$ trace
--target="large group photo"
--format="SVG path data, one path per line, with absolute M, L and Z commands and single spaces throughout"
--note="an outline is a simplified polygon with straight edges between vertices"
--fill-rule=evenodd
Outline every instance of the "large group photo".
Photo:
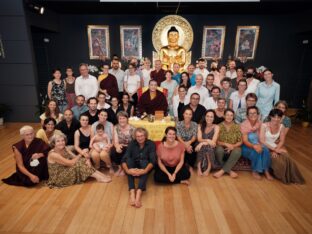
M 161 4 L 153 10 L 155 3 L 110 3 L 51 1 L 6 1 L 1 4 L 0 17 L 11 22 L 15 20 L 17 28 L 0 27 L 0 67 L 5 70 L 1 83 L 0 120 L 0 179 L 0 233 L 310 233 L 312 229 L 312 202 L 310 198 L 312 190 L 311 130 L 312 114 L 312 81 L 309 70 L 312 54 L 310 43 L 312 28 L 302 28 L 298 35 L 296 25 L 305 21 L 299 17 L 287 31 L 282 31 L 283 17 L 275 19 L 275 26 L 260 20 L 260 13 L 254 16 L 244 13 L 241 19 L 232 19 L 230 13 L 235 5 L 238 12 L 260 6 L 270 14 L 275 14 L 271 7 L 279 5 L 272 0 L 268 5 L 259 3 L 191 3 L 198 8 L 199 15 L 185 3 L 177 3 L 176 14 L 161 13 Z M 148 8 L 147 12 L 156 16 L 149 23 L 148 16 L 133 14 L 127 20 L 127 14 L 113 15 L 119 6 L 121 12 Z M 211 22 L 203 14 L 205 6 L 223 10 L 231 22 L 216 14 Z M 310 5 L 302 1 L 293 10 L 294 17 L 306 7 L 306 12 L 312 11 Z M 294 4 L 290 1 L 282 14 L 287 15 Z M 21 22 L 21 11 L 25 22 Z M 21 49 L 27 43 L 31 45 Z

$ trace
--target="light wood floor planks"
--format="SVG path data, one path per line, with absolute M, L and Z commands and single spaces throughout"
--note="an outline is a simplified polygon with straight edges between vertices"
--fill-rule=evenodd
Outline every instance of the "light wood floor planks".
M 146 234 L 151 233 L 249 233 L 312 233 L 312 128 L 303 129 L 300 125 L 296 125 L 291 129 L 287 139 L 287 146 L 291 155 L 298 165 L 307 181 L 306 185 L 285 185 L 276 180 L 271 182 L 264 179 L 257 181 L 252 178 L 249 172 L 239 172 L 239 178 L 235 180 L 226 176 L 217 180 L 211 177 L 205 178 L 198 178 L 195 174 L 191 179 L 191 186 L 187 187 L 183 185 L 165 186 L 155 185 L 150 175 L 146 191 L 143 196 L 143 207 L 139 209 L 131 208 L 128 203 L 127 177 L 113 177 L 113 182 L 109 184 L 103 184 L 97 183 L 91 179 L 83 185 L 77 185 L 61 189 L 52 189 L 42 186 L 31 189 L 9 186 L 0 182 L 0 233 L 79 233 L 83 234 L 92 233 L 142 233 Z M 24 123 L 9 123 L 0 129 L 0 179 L 9 176 L 15 169 L 11 145 L 19 140 L 18 130 Z M 30 124 L 37 128 L 39 124 Z

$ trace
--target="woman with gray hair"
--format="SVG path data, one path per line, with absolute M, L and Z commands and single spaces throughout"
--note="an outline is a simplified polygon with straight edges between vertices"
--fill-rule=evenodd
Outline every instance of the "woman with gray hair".
M 125 153 L 127 149 L 128 145 L 133 139 L 133 133 L 135 129 L 135 127 L 134 127 L 128 123 L 128 116 L 127 112 L 123 111 L 119 111 L 117 115 L 118 124 L 114 126 L 113 141 L 113 147 L 111 151 L 111 159 L 117 166 L 118 164 L 118 171 L 114 174 L 117 176 L 121 176 L 125 175 L 123 170 L 121 166 L 121 160 Z
M 50 188 L 57 187 L 64 187 L 72 185 L 81 183 L 85 181 L 90 177 L 94 178 L 99 182 L 107 183 L 111 181 L 110 176 L 105 175 L 94 168 L 91 164 L 90 160 L 85 158 L 80 155 L 75 155 L 66 148 L 66 136 L 62 133 L 60 134 L 55 134 L 52 138 L 51 142 L 51 146 L 52 150 L 48 153 L 48 163 L 49 179 L 47 184 Z
M 20 130 L 20 134 L 23 139 L 12 146 L 15 159 L 16 163 L 16 172 L 9 177 L 2 180 L 5 183 L 10 185 L 23 186 L 29 187 L 38 184 L 42 180 L 48 179 L 48 175 L 47 162 L 46 158 L 49 148 L 47 144 L 43 141 L 41 139 L 35 138 L 35 135 L 33 127 L 25 125 Z

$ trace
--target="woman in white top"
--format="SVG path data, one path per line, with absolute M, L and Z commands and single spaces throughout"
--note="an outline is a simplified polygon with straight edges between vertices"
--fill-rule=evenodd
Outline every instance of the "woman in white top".
M 145 58 L 144 63 L 144 68 L 142 69 L 143 79 L 142 84 L 140 84 L 144 87 L 147 87 L 149 84 L 150 78 L 150 74 L 152 70 L 151 67 L 151 61 L 147 58 Z
M 56 124 L 63 120 L 63 116 L 60 112 L 59 108 L 56 101 L 54 100 L 49 100 L 46 106 L 45 111 L 44 113 L 40 115 L 41 125 L 42 125 L 45 119 L 50 117 L 55 119 L 56 120 Z
M 256 93 L 256 90 L 260 82 L 260 81 L 255 78 L 256 76 L 256 71 L 254 67 L 249 67 L 247 70 L 246 76 L 247 78 L 247 85 L 248 87 L 246 91 L 246 96 L 249 93 Z
M 106 104 L 106 95 L 104 94 L 105 93 L 99 92 L 97 96 L 98 103 L 97 105 L 97 109 L 99 110 L 103 109 L 107 109 L 111 107 L 110 106 L 107 102 Z
M 176 81 L 174 80 L 172 80 L 173 72 L 171 70 L 167 70 L 165 73 L 166 80 L 162 82 L 160 86 L 167 89 L 168 91 L 167 99 L 169 111 L 169 113 L 172 117 L 173 116 L 173 112 L 172 99 L 174 92 L 175 89 L 178 85 Z
M 241 79 L 238 83 L 238 91 L 233 92 L 230 97 L 229 108 L 233 109 L 235 113 L 238 109 L 242 108 L 246 108 L 246 102 L 245 98 L 246 96 L 247 82 L 245 79 Z
M 124 81 L 124 90 L 129 96 L 131 101 L 136 105 L 138 99 L 137 92 L 138 90 L 141 86 L 141 80 L 140 76 L 136 73 L 136 68 L 135 64 L 131 64 L 131 62 L 128 67 L 128 69 L 129 73 L 125 76 Z
M 260 132 L 260 142 L 270 149 L 271 155 L 271 167 L 273 170 L 274 176 L 281 181 L 286 184 L 291 183 L 304 184 L 304 179 L 297 167 L 294 161 L 292 161 L 288 154 L 288 152 L 284 145 L 285 141 L 285 128 L 281 121 L 283 116 L 283 112 L 278 109 L 274 109 L 269 112 L 270 121 L 262 124 Z

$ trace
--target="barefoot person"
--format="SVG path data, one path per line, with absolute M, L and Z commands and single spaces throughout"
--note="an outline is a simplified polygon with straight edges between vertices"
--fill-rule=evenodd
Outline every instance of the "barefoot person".
M 177 131 L 175 127 L 167 127 L 165 131 L 165 136 L 162 142 L 157 149 L 157 157 L 158 155 L 157 167 L 155 168 L 154 181 L 158 183 L 169 183 L 167 184 L 176 183 L 182 183 L 188 185 L 190 184 L 189 180 L 190 176 L 190 172 L 184 163 L 184 155 L 185 149 L 184 145 L 177 140 Z
M 49 179 L 47 184 L 50 188 L 57 187 L 64 187 L 84 182 L 87 178 L 91 177 L 95 178 L 98 182 L 102 182 L 106 183 L 111 181 L 110 177 L 103 174 L 91 166 L 90 160 L 85 158 L 80 155 L 75 155 L 66 149 L 66 137 L 62 132 L 61 134 L 57 134 L 52 137 L 51 145 L 52 149 L 49 153 L 48 157 L 48 161 Z
M 259 119 L 259 110 L 256 106 L 252 106 L 247 108 L 247 118 L 240 126 L 243 137 L 242 156 L 251 160 L 252 174 L 256 179 L 261 179 L 260 173 L 264 173 L 265 177 L 269 180 L 273 180 L 272 176 L 270 175 L 269 170 L 271 163 L 270 152 L 268 148 L 260 143 L 259 140 L 260 128 L 262 123 Z
M 128 116 L 127 112 L 121 111 L 117 114 L 117 116 L 118 124 L 114 126 L 114 134 L 113 143 L 114 147 L 112 147 L 111 154 L 111 159 L 114 164 L 118 166 L 118 171 L 114 174 L 117 176 L 125 176 L 124 171 L 121 166 L 121 160 L 124 155 L 126 152 L 128 145 L 133 139 L 133 133 L 135 129 L 133 126 L 128 123 Z
M 128 184 L 130 193 L 129 197 L 130 205 L 134 206 L 138 208 L 141 207 L 141 200 L 142 192 L 146 190 L 146 185 L 148 174 L 152 169 L 155 163 L 156 153 L 155 143 L 148 139 L 148 132 L 143 128 L 137 128 L 134 132 L 135 139 L 130 143 L 126 152 L 122 159 L 122 167 L 127 175 L 128 177 Z M 135 186 L 134 182 L 135 178 L 139 179 L 137 190 L 135 190 Z
M 112 146 L 109 136 L 105 133 L 104 127 L 101 123 L 96 126 L 96 134 L 91 138 L 90 143 L 91 153 L 91 157 L 94 163 L 96 169 L 100 169 L 100 160 L 101 160 L 105 161 L 106 167 L 110 169 L 110 173 L 113 173 L 113 170 L 111 166 L 111 162 L 109 154 L 110 150 Z
M 35 137 L 35 133 L 33 127 L 27 125 L 20 128 L 20 133 L 22 140 L 16 143 L 12 147 L 13 151 L 16 165 L 16 172 L 7 178 L 1 180 L 8 185 L 23 186 L 29 187 L 38 184 L 42 180 L 46 180 L 48 177 L 47 160 L 47 156 L 49 149 L 48 145 L 42 140 Z
M 270 121 L 262 124 L 260 132 L 260 139 L 261 143 L 268 147 L 271 153 L 271 158 L 272 162 L 271 167 L 273 171 L 274 176 L 281 181 L 286 184 L 294 183 L 299 184 L 303 184 L 305 181 L 295 162 L 291 159 L 289 155 L 287 150 L 284 145 L 285 143 L 285 137 L 287 133 L 286 128 L 282 121 L 283 115 L 283 111 L 276 109 L 272 109 L 269 114 Z
M 232 178 L 237 178 L 238 174 L 233 171 L 232 169 L 235 165 L 241 156 L 242 134 L 241 134 L 239 125 L 234 123 L 234 111 L 231 109 L 226 109 L 224 113 L 225 119 L 222 123 L 219 124 L 220 132 L 215 152 L 216 158 L 222 167 L 219 171 L 212 175 L 216 178 L 220 178 L 224 173 L 228 173 Z
M 214 123 L 215 115 L 216 117 L 215 111 L 210 109 L 211 110 L 207 110 L 203 120 L 202 118 L 202 122 L 198 127 L 197 137 L 199 144 L 196 146 L 195 151 L 199 153 L 197 153 L 197 158 L 198 162 L 197 165 L 198 171 L 197 171 L 199 176 L 208 176 L 211 169 L 213 165 L 214 159 L 214 149 L 216 146 L 217 141 L 219 133 L 219 126 L 215 124 Z

